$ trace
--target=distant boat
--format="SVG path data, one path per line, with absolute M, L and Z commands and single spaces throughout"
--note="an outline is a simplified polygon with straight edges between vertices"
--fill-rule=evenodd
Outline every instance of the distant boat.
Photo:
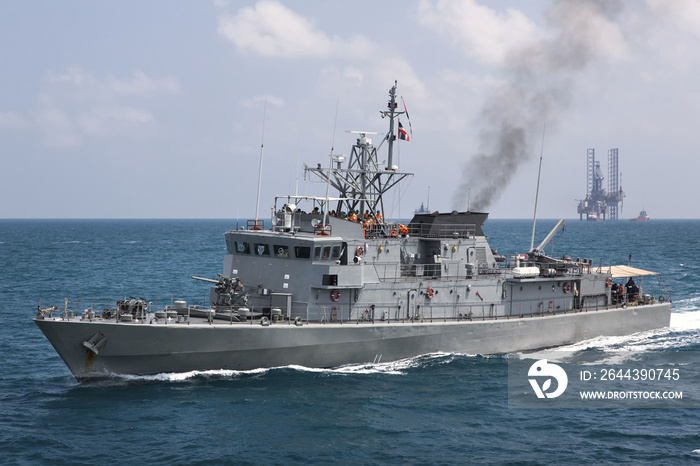
M 428 206 L 426 207 L 422 201 L 420 208 L 414 210 L 414 214 L 418 215 L 419 214 L 428 214 L 430 213 L 429 209 L 430 195 L 430 186 L 428 186 L 427 196 L 427 202 Z
M 426 214 L 430 213 L 428 209 L 426 207 L 425 209 L 424 203 L 421 203 L 421 205 L 419 209 L 415 209 L 414 213 L 417 214 Z
M 588 214 L 587 219 L 589 221 L 603 221 L 603 220 L 598 214 L 592 213 L 590 214 Z
M 646 211 L 645 210 L 641 210 L 638 217 L 630 219 L 632 221 L 647 221 L 649 220 L 649 216 L 648 216 Z

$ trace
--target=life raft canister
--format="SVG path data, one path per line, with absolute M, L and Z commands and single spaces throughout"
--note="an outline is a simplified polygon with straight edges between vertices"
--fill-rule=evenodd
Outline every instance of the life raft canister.
M 331 292 L 330 296 L 332 300 L 332 301 L 337 302 L 340 298 L 340 291 L 336 289 Z
M 435 291 L 434 290 L 432 287 L 429 287 L 426 291 L 426 296 L 428 299 L 432 299 L 434 296 Z

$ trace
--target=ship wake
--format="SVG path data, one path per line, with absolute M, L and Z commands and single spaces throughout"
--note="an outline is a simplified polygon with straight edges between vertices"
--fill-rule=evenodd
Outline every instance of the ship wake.
M 623 336 L 601 336 L 569 345 L 544 350 L 534 353 L 521 353 L 517 357 L 528 358 L 545 358 L 551 360 L 565 362 L 576 362 L 584 364 L 618 364 L 637 360 L 645 357 L 654 352 L 662 354 L 669 351 L 700 351 L 700 310 L 695 302 L 695 307 L 690 303 L 678 306 L 682 310 L 671 313 L 671 323 L 669 328 L 656 329 Z
M 263 375 L 284 372 L 309 373 L 325 374 L 331 376 L 337 375 L 341 376 L 350 375 L 406 375 L 412 370 L 439 365 L 448 364 L 459 358 L 470 358 L 478 356 L 473 355 L 437 352 L 389 362 L 368 363 L 344 365 L 334 368 L 315 368 L 298 365 L 292 365 L 239 371 L 235 370 L 216 370 L 192 371 L 177 373 L 162 373 L 147 375 L 114 374 L 112 379 L 130 382 L 178 382 L 196 379 L 235 379 L 255 377 Z

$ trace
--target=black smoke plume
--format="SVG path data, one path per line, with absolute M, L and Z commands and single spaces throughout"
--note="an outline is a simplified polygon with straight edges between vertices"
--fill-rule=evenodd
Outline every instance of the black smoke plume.
M 552 5 L 545 17 L 545 38 L 509 51 L 506 60 L 503 83 L 487 97 L 477 123 L 479 130 L 478 152 L 464 166 L 461 182 L 453 197 L 453 208 L 459 210 L 485 211 L 499 198 L 503 190 L 512 180 L 520 165 L 538 153 L 544 124 L 549 132 L 570 105 L 576 75 L 603 52 L 611 30 L 616 31 L 615 20 L 621 9 L 621 2 L 604 0 L 561 0 Z

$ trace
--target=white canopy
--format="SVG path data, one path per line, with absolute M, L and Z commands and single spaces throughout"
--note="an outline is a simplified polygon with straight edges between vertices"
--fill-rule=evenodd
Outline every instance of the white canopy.
M 600 272 L 609 272 L 612 274 L 612 278 L 623 278 L 640 276 L 651 275 L 658 275 L 658 272 L 654 272 L 645 270 L 623 265 L 614 265 L 616 266 L 604 267 L 598 270 Z

